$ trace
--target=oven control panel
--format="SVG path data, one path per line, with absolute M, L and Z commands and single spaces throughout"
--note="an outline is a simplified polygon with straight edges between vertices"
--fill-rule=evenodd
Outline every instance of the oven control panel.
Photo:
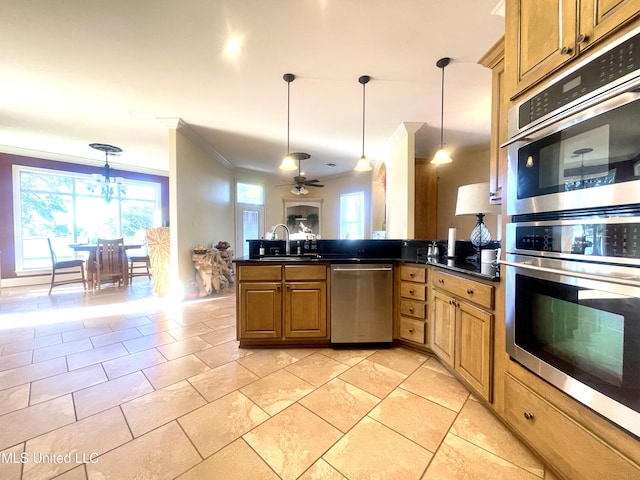
M 523 129 L 533 122 L 603 87 L 607 86 L 628 75 L 637 73 L 640 68 L 640 34 L 638 34 L 605 52 L 524 102 L 518 106 L 518 129 Z
M 578 255 L 586 257 L 611 257 L 615 259 L 633 259 L 640 260 L 640 223 L 602 223 L 564 222 L 560 224 L 510 224 L 507 230 L 507 244 L 516 252 L 529 252 L 533 254 L 537 252 Z

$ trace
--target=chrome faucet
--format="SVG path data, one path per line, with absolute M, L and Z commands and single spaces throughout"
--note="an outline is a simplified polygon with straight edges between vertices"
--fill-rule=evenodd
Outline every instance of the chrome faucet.
M 280 224 L 275 225 L 272 230 L 272 235 L 275 234 L 276 228 L 280 226 L 282 226 L 284 229 L 286 233 L 285 234 L 285 253 L 286 255 L 290 255 L 290 248 L 289 235 L 290 233 L 288 227 L 284 224 L 280 223 Z

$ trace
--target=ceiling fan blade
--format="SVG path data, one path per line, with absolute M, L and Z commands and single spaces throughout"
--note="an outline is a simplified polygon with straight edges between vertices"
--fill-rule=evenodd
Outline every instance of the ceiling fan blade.
M 310 183 L 312 184 L 307 184 L 308 186 L 315 187 L 323 187 L 326 185 L 315 183 Z
M 307 180 L 304 182 L 308 184 L 313 183 L 317 183 L 320 181 L 317 179 L 313 179 L 311 180 Z

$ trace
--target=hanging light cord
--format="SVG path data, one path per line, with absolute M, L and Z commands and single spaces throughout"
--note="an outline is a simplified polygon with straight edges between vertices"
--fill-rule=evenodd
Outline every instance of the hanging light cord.
M 365 107 L 366 103 L 365 98 L 365 88 L 366 84 L 370 81 L 371 77 L 367 75 L 362 75 L 364 76 L 359 77 L 358 81 L 362 84 L 363 88 L 362 97 L 363 98 L 362 103 L 362 158 L 365 158 Z
M 436 62 L 436 66 L 442 70 L 441 81 L 441 116 L 440 149 L 442 150 L 444 147 L 444 132 L 444 93 L 445 79 L 445 75 L 444 71 L 446 66 L 450 63 L 451 59 L 449 57 L 445 57 L 440 59 Z
M 443 149 L 443 136 L 444 114 L 444 75 L 445 66 L 444 64 L 441 68 L 442 72 L 441 81 L 441 123 L 440 148 Z
M 363 117 L 362 123 L 363 127 L 362 134 L 362 156 L 364 159 L 365 155 L 365 92 L 366 82 L 362 82 L 363 90 L 362 114 L 362 119 Z
M 290 82 L 287 82 L 287 150 L 286 154 L 289 155 L 290 151 L 290 140 L 289 142 L 290 136 Z

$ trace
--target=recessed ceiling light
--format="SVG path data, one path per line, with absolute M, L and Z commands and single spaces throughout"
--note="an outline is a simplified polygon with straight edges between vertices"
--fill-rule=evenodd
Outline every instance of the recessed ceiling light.
M 237 58 L 242 54 L 243 50 L 242 42 L 240 38 L 236 37 L 229 40 L 225 48 L 225 53 L 228 57 L 233 58 Z

